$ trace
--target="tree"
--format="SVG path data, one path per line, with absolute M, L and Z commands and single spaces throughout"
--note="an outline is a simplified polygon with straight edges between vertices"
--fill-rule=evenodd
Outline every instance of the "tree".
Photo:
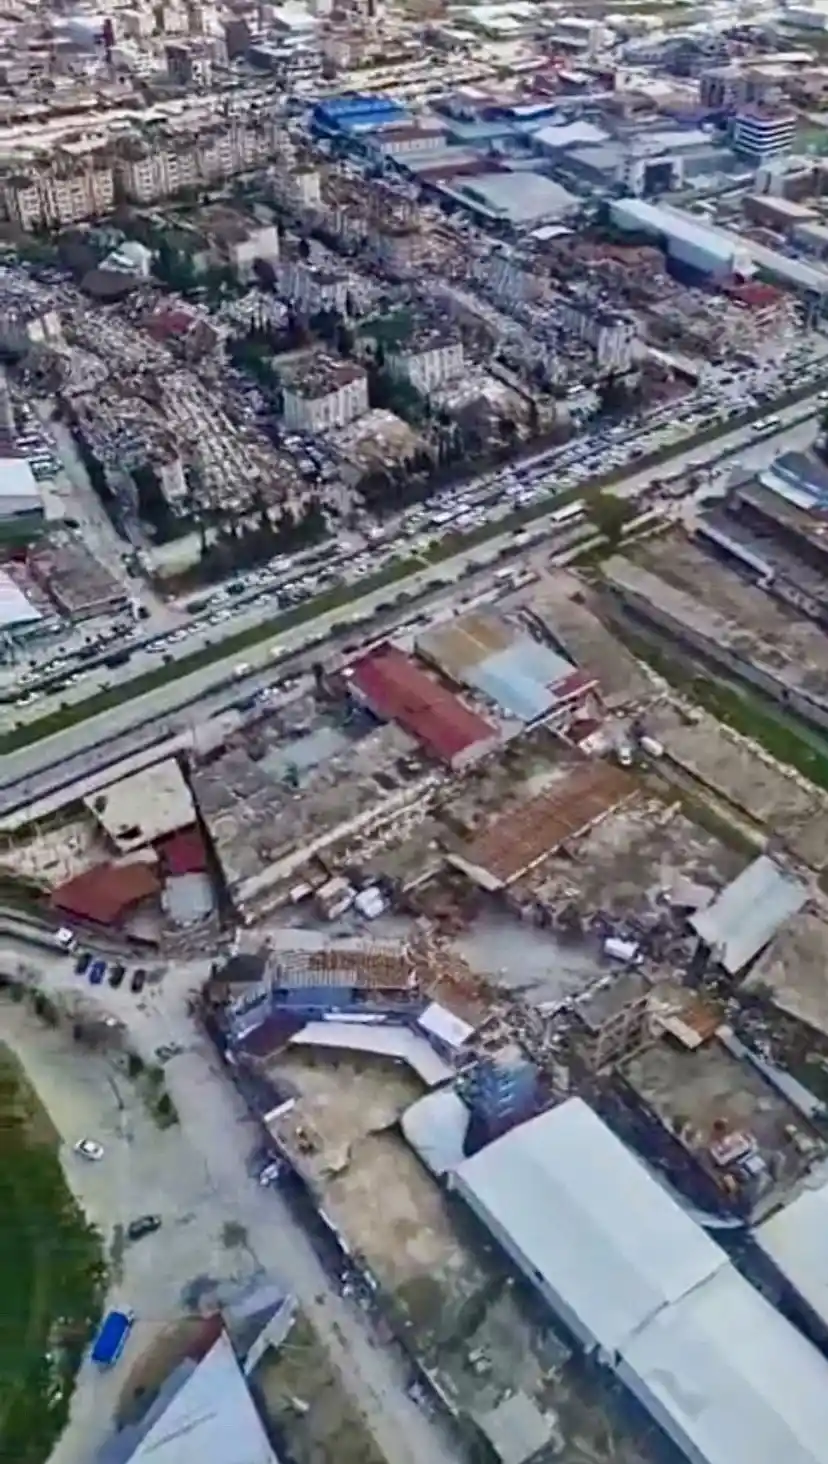
M 635 516 L 636 510 L 632 501 L 607 492 L 600 492 L 593 497 L 590 504 L 590 516 L 598 529 L 603 534 L 611 548 L 616 548 L 620 542 L 625 525 Z

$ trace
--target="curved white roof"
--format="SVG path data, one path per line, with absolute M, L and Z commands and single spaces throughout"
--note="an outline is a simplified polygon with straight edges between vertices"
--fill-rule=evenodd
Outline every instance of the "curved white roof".
M 761 1224 L 754 1232 L 754 1238 L 759 1247 L 774 1263 L 817 1316 L 828 1324 L 828 1182 L 818 1188 L 805 1191 L 789 1204 Z
M 596 1346 L 613 1356 L 624 1348 L 633 1334 L 658 1312 L 728 1264 L 726 1254 L 687 1215 L 584 1101 L 576 1097 L 509 1132 L 457 1168 L 453 1184 L 488 1224 L 526 1274 L 536 1281 L 589 1347 Z
M 828 1366 L 822 1356 L 730 1263 L 702 1285 L 659 1313 L 628 1345 L 617 1373 L 690 1459 L 716 1464 L 823 1464 L 828 1460 Z

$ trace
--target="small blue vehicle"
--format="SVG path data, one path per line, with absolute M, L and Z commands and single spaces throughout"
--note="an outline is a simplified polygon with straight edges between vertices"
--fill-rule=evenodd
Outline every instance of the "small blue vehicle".
M 103 983 L 107 969 L 107 964 L 105 960 L 99 958 L 92 961 L 88 969 L 88 978 L 91 985 L 99 985 Z

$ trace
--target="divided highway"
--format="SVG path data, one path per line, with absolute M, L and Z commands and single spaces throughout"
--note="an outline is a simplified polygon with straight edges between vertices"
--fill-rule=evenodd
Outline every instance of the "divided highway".
M 186 735 L 239 700 L 310 662 L 313 654 L 297 655 L 320 637 L 350 638 L 344 624 L 352 613 L 369 614 L 403 593 L 405 597 L 384 620 L 389 630 L 412 613 L 407 603 L 434 589 L 436 596 L 446 580 L 453 588 L 512 544 L 513 531 L 507 531 L 393 583 L 367 592 L 292 629 L 264 637 L 262 641 L 130 699 L 126 682 L 123 703 L 2 756 L 0 772 L 0 817 L 141 749 L 182 734 Z M 742 427 L 700 446 L 682 449 L 658 467 L 625 476 L 613 490 L 623 497 L 635 497 L 651 484 L 655 476 L 668 477 L 705 462 L 744 452 L 745 462 L 756 469 L 772 460 L 782 448 L 805 447 L 812 437 L 817 396 L 779 411 L 780 431 L 757 442 L 750 428 Z M 549 513 L 535 517 L 530 526 L 534 531 L 548 523 Z M 241 655 L 251 672 L 243 677 L 234 676 Z

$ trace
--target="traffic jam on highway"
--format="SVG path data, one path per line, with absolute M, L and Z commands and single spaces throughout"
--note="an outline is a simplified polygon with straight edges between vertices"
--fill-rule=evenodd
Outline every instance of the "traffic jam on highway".
M 678 456 L 682 442 L 702 429 L 718 428 L 723 436 L 733 420 L 761 410 L 795 387 L 800 391 L 825 379 L 825 365 L 810 345 L 802 345 L 779 362 L 769 363 L 741 375 L 720 372 L 705 381 L 677 407 L 673 404 L 622 422 L 605 421 L 580 438 L 440 492 L 393 518 L 292 555 L 278 555 L 265 567 L 237 574 L 214 589 L 178 601 L 171 607 L 177 623 L 155 635 L 141 624 L 134 608 L 87 633 L 80 648 L 56 656 L 33 646 L 28 656 L 8 673 L 0 699 L 7 707 L 5 726 L 15 726 L 24 710 L 27 723 L 65 701 L 79 701 L 124 680 L 166 666 L 205 647 L 219 647 L 228 636 L 252 629 L 276 614 L 308 603 L 326 592 L 358 584 L 401 558 L 424 560 L 447 535 L 459 539 L 489 526 L 496 533 L 497 523 L 516 509 L 531 510 L 608 472 L 634 472 L 636 461 L 673 448 Z M 746 431 L 746 440 L 779 430 L 779 418 L 770 412 Z M 237 671 L 241 676 L 250 668 L 242 660 Z

